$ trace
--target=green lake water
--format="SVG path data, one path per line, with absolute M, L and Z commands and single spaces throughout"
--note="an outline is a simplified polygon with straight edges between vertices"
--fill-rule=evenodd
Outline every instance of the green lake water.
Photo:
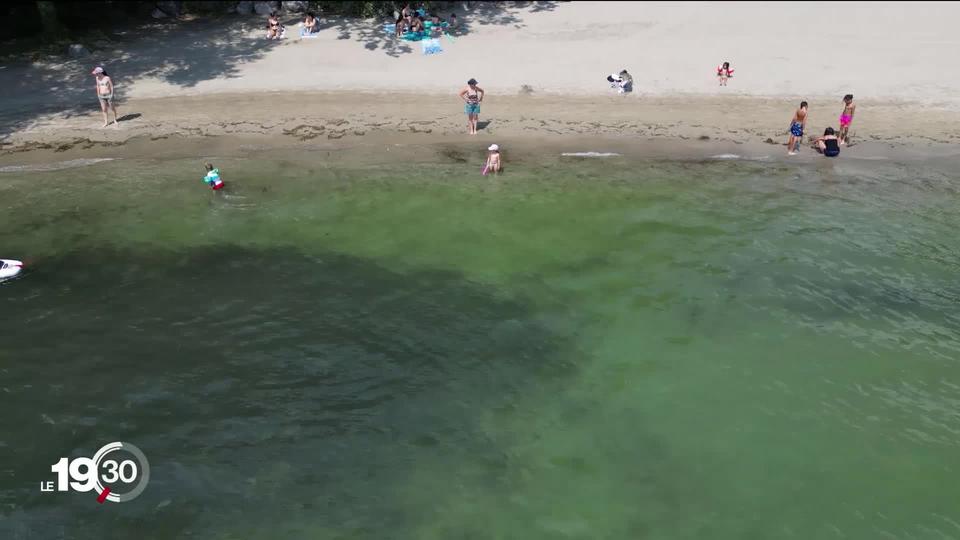
M 29 273 L 0 287 L 0 539 L 696 539 L 960 538 L 960 194 L 956 164 L 857 160 L 781 163 L 737 160 L 657 161 L 627 158 L 518 160 L 501 178 L 481 178 L 476 160 L 416 164 L 414 175 L 380 164 L 287 160 L 280 156 L 219 159 L 230 193 L 219 197 L 203 186 L 197 160 L 122 160 L 63 170 L 0 173 L 0 257 L 28 259 Z M 99 506 L 91 494 L 39 492 L 60 456 L 87 456 L 114 439 L 136 443 L 151 461 L 151 484 L 135 502 Z

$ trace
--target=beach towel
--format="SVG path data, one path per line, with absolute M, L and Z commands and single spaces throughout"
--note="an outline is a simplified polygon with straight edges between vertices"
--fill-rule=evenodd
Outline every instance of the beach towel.
M 442 49 L 439 38 L 432 38 L 430 39 L 424 39 L 421 41 L 423 53 L 425 55 L 430 55 L 437 54 L 442 52 Z

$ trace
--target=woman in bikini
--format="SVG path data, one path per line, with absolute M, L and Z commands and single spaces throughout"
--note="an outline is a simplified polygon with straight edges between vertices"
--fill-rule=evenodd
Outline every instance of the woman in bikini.
M 267 30 L 268 28 L 267 38 L 272 40 L 277 39 L 281 39 L 283 31 L 283 27 L 280 22 L 275 12 L 271 12 L 271 13 L 268 19 L 268 23 Z
M 465 103 L 465 112 L 468 117 L 469 134 L 473 135 L 477 135 L 477 125 L 480 107 L 484 94 L 484 90 L 477 86 L 477 81 L 472 78 L 467 82 L 467 86 L 460 91 L 459 96 Z
M 109 125 L 107 110 L 108 112 L 108 107 L 113 109 L 115 127 L 119 127 L 118 124 L 117 110 L 114 101 L 114 87 L 111 79 L 102 67 L 96 67 L 92 73 L 96 79 L 96 84 L 95 88 L 102 111 L 104 121 L 103 128 Z
M 405 32 L 407 28 L 407 20 L 402 13 L 398 17 L 395 22 L 395 34 L 397 38 L 402 37 Z

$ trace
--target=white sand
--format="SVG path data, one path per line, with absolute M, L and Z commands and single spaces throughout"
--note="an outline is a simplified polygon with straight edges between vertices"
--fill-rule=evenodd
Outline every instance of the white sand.
M 785 145 L 790 117 L 800 98 L 811 102 L 808 136 L 836 123 L 843 94 L 853 93 L 859 105 L 852 132 L 854 140 L 878 145 L 876 152 L 893 145 L 954 147 L 960 136 L 960 72 L 954 57 L 960 49 L 960 3 L 684 3 L 582 2 L 488 5 L 482 4 L 459 17 L 468 28 L 453 42 L 443 38 L 444 53 L 424 57 L 419 44 L 397 40 L 382 29 L 383 21 L 323 20 L 318 39 L 300 40 L 293 25 L 280 44 L 264 39 L 265 18 L 233 16 L 219 21 L 167 21 L 127 34 L 126 41 L 102 47 L 92 58 L 0 66 L 0 147 L 49 145 L 80 140 L 120 143 L 135 137 L 259 136 L 300 139 L 305 136 L 325 139 L 376 138 L 379 132 L 402 138 L 459 136 L 464 130 L 463 108 L 454 94 L 472 76 L 488 91 L 480 120 L 492 122 L 480 136 L 617 136 Z M 116 79 L 121 115 L 130 115 L 120 129 L 103 129 L 89 70 L 102 62 Z M 624 67 L 635 75 L 636 93 L 623 97 L 614 96 L 604 77 Z M 718 87 L 715 67 L 727 59 L 736 71 L 728 87 Z M 533 87 L 532 95 L 521 95 L 523 85 Z
M 424 57 L 418 43 L 406 43 L 412 52 L 393 57 L 385 54 L 385 46 L 393 40 L 379 30 L 383 20 L 350 24 L 347 39 L 338 27 L 324 29 L 316 39 L 301 40 L 293 27 L 285 43 L 258 60 L 238 65 L 235 77 L 209 80 L 185 89 L 156 78 L 144 78 L 130 84 L 128 98 L 166 97 L 176 92 L 199 93 L 269 90 L 388 90 L 452 92 L 469 77 L 475 77 L 488 92 L 515 93 L 525 84 L 539 93 L 606 93 L 605 75 L 626 67 L 636 77 L 637 95 L 691 93 L 804 97 L 855 94 L 858 98 L 911 101 L 941 107 L 960 108 L 960 74 L 954 57 L 960 49 L 960 2 L 873 2 L 709 3 L 571 2 L 554 4 L 552 10 L 534 11 L 531 6 L 511 7 L 500 17 L 517 19 L 507 24 L 483 24 L 490 19 L 468 13 L 463 16 L 471 31 L 452 42 L 443 39 L 444 53 Z M 727 59 L 736 71 L 729 87 L 720 89 L 714 76 L 717 65 Z M 363 32 L 371 38 L 358 40 Z

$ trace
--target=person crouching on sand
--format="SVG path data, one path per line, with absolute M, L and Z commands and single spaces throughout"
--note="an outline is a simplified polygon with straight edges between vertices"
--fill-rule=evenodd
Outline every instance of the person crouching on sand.
M 849 141 L 848 132 L 849 128 L 852 122 L 855 111 L 855 105 L 853 102 L 853 94 L 847 94 L 843 99 L 844 105 L 844 109 L 839 119 L 840 124 L 839 137 L 839 145 L 847 145 Z
M 92 72 L 96 79 L 96 83 L 95 88 L 101 108 L 104 122 L 103 127 L 109 126 L 108 115 L 108 108 L 112 108 L 115 127 L 119 127 L 117 111 L 114 101 L 114 87 L 111 79 L 103 68 L 98 66 Z
M 836 133 L 832 127 L 827 127 L 823 136 L 818 138 L 814 142 L 815 148 L 826 157 L 835 157 L 839 155 L 840 151 L 838 140 Z
M 205 168 L 207 172 L 203 180 L 212 190 L 217 191 L 221 190 L 225 185 L 220 177 L 219 169 L 213 167 L 213 165 L 209 163 L 205 163 Z
M 790 133 L 790 137 L 788 141 L 788 155 L 795 155 L 798 153 L 795 149 L 799 147 L 805 127 L 808 107 L 808 103 L 804 101 L 800 103 L 800 107 L 796 110 L 789 129 Z
M 301 32 L 301 36 L 306 35 L 311 35 L 319 31 L 316 18 L 313 12 L 307 12 L 304 20 L 302 24 Z
M 499 146 L 496 144 L 492 144 L 488 149 L 488 154 L 486 164 L 485 163 L 483 174 L 495 173 L 499 174 L 502 169 L 501 156 L 499 150 Z

